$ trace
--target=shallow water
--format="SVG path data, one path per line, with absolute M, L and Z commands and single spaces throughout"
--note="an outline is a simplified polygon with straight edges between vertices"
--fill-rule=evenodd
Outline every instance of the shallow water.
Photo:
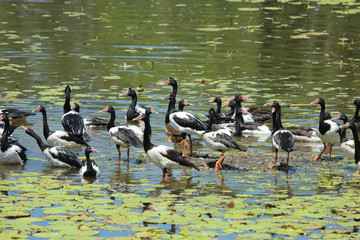
M 171 87 L 158 85 L 172 75 L 179 82 L 178 101 L 184 98 L 193 104 L 185 109 L 204 119 L 210 107 L 216 107 L 208 101 L 215 96 L 219 96 L 225 101 L 235 94 L 242 93 L 251 99 L 244 106 L 261 106 L 275 99 L 282 104 L 283 125 L 304 125 L 316 127 L 320 108 L 309 104 L 320 94 L 326 101 L 327 109 L 335 113 L 344 112 L 351 118 L 356 108 L 347 102 L 358 97 L 359 82 L 359 14 L 351 14 L 350 8 L 357 13 L 358 5 L 329 5 L 325 2 L 312 2 L 308 5 L 295 2 L 274 3 L 270 2 L 206 1 L 206 3 L 155 1 L 147 2 L 115 1 L 1 1 L 0 60 L 1 98 L 2 106 L 31 111 L 41 104 L 47 108 L 51 130 L 61 129 L 60 121 L 64 99 L 63 90 L 67 83 L 72 87 L 72 103 L 79 102 L 82 116 L 109 118 L 108 113 L 96 113 L 110 103 L 116 110 L 118 122 L 125 122 L 125 114 L 131 98 L 117 96 L 129 87 L 144 91 L 138 97 L 139 104 L 153 107 L 159 114 L 151 116 L 153 131 L 152 139 L 154 143 L 172 145 L 166 142 L 164 119 L 168 101 L 162 99 L 171 91 Z M 192 178 L 185 182 L 181 179 L 182 171 L 175 169 L 173 178 L 164 186 L 154 188 L 141 185 L 144 180 L 151 185 L 160 184 L 162 171 L 152 164 L 138 162 L 144 153 L 139 149 L 131 149 L 130 170 L 118 165 L 116 149 L 105 129 L 89 129 L 92 139 L 90 144 L 101 152 L 92 156 L 99 165 L 102 172 L 97 184 L 109 184 L 114 192 L 136 192 L 143 196 L 160 197 L 167 192 L 181 196 L 182 191 L 195 190 L 201 195 L 221 194 L 234 197 L 238 194 L 249 194 L 253 197 L 247 201 L 259 201 L 266 196 L 279 193 L 288 196 L 309 196 L 320 193 L 333 194 L 335 190 L 317 186 L 318 179 L 333 178 L 327 166 L 313 168 L 310 164 L 295 168 L 287 177 L 283 172 L 265 171 L 223 171 L 223 182 L 217 181 L 212 170 L 191 171 Z M 13 173 L 35 172 L 70 180 L 81 186 L 81 179 L 76 171 L 51 168 L 33 140 L 18 128 L 14 135 L 27 149 L 28 161 L 25 166 L 1 166 L 1 179 L 16 179 Z M 341 171 L 339 178 L 344 182 L 351 181 L 356 168 L 352 160 L 346 159 L 337 144 L 333 151 L 337 161 L 345 161 L 333 167 Z M 242 137 L 237 140 L 245 145 L 261 159 L 264 153 L 271 152 L 271 140 L 260 141 L 255 138 Z M 40 134 L 42 130 L 41 114 L 12 122 L 17 126 L 26 125 Z M 310 158 L 319 152 L 318 146 L 297 146 L 296 152 Z M 200 152 L 211 152 L 202 141 L 196 140 L 195 149 Z M 78 149 L 79 156 L 83 156 L 83 149 Z M 340 191 L 344 185 L 340 184 L 335 191 Z M 211 189 L 203 183 L 213 183 Z M 104 231 L 100 236 L 112 236 Z M 127 154 L 122 150 L 123 161 Z M 276 185 L 277 191 L 270 187 Z

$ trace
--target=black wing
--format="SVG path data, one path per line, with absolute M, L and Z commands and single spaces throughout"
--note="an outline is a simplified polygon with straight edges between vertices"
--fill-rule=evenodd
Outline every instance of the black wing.
M 49 148 L 49 152 L 53 158 L 57 159 L 60 161 L 72 166 L 79 168 L 81 167 L 81 163 L 79 159 L 76 157 L 74 153 L 73 153 L 69 150 L 63 147 L 57 146 L 55 147 Z
M 229 148 L 234 148 L 243 151 L 247 151 L 247 149 L 246 148 L 242 146 L 238 143 L 230 136 L 224 133 L 216 133 L 214 140 L 214 141 L 222 143 L 224 145 Z
M 94 126 L 107 126 L 108 122 L 108 120 L 103 119 L 95 117 L 91 118 L 88 118 L 84 119 L 84 121 L 85 125 Z
M 9 118 L 11 119 L 15 119 L 20 118 L 31 115 L 35 115 L 35 113 L 23 111 L 16 109 L 11 108 L 8 108 L 0 110 L 3 111 L 7 113 Z
M 275 132 L 275 134 L 273 136 L 275 143 L 285 151 L 290 152 L 294 150 L 294 137 L 292 133 L 289 131 L 282 130 Z
M 25 152 L 27 149 L 23 146 L 21 144 L 18 143 L 13 145 L 16 145 L 21 148 L 21 150 L 17 152 L 20 158 L 25 162 L 26 162 L 27 158 L 27 156 Z
M 181 126 L 186 128 L 186 127 L 194 129 L 198 131 L 201 131 L 206 129 L 206 125 L 198 118 L 190 114 L 184 112 L 180 112 L 180 113 L 184 113 L 186 114 L 188 118 L 185 119 L 177 116 L 176 114 L 174 115 L 173 116 L 174 121 L 180 125 Z
M 125 143 L 131 144 L 133 146 L 139 148 L 143 147 L 143 143 L 141 141 L 135 133 L 135 132 L 130 129 L 123 127 L 117 127 L 116 130 L 113 130 L 111 131 L 111 135 L 115 137 L 121 141 Z
M 258 130 L 259 127 L 264 125 L 259 123 L 253 122 L 243 122 L 245 123 L 241 123 L 239 128 L 242 130 Z
M 13 135 L 13 133 L 17 127 L 12 125 L 9 125 L 8 130 L 7 128 L 8 132 L 8 136 L 10 136 L 12 133 Z M 5 125 L 0 123 L 0 129 L 4 129 L 5 127 Z
M 88 146 L 88 145 L 84 139 L 83 138 L 76 135 L 72 133 L 69 133 L 68 131 L 67 135 L 64 135 L 60 137 L 62 139 L 66 141 L 78 143 L 77 144 Z
M 141 113 L 137 112 L 133 109 L 131 109 L 129 108 L 127 112 L 127 116 L 126 119 L 130 121 L 139 116 L 140 114 Z
M 71 111 L 63 115 L 62 120 L 62 125 L 65 131 L 72 133 L 79 136 L 83 136 L 85 132 L 85 126 L 84 121 L 80 114 L 76 112 Z
M 177 163 L 179 163 L 179 165 L 190 167 L 194 168 L 199 171 L 199 169 L 191 162 L 185 159 L 180 153 L 173 149 L 170 148 L 166 150 L 166 154 L 160 153 L 163 156 Z
M 310 127 L 302 126 L 298 127 L 289 127 L 285 129 L 288 130 L 292 133 L 296 135 L 301 135 L 309 137 L 311 137 L 315 131 L 315 129 Z

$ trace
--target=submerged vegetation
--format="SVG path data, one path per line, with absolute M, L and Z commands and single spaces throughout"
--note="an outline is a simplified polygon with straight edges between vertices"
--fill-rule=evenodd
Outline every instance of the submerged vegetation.
M 0 203 L 2 207 L 0 215 L 1 236 L 7 238 L 19 238 L 37 237 L 70 239 L 76 236 L 90 237 L 129 236 L 140 238 L 190 238 L 239 237 L 263 239 L 278 237 L 288 237 L 327 238 L 327 239 L 348 237 L 359 238 L 358 225 L 360 219 L 359 198 L 359 179 L 355 178 L 347 181 L 335 175 L 314 184 L 310 187 L 328 192 L 314 195 L 291 195 L 291 189 L 282 189 L 278 186 L 269 184 L 263 185 L 269 194 L 257 196 L 252 193 L 253 189 L 234 195 L 224 188 L 222 194 L 209 194 L 207 190 L 217 188 L 216 183 L 212 182 L 193 183 L 192 187 L 187 187 L 192 180 L 188 177 L 159 184 L 149 184 L 149 179 L 142 179 L 140 183 L 130 183 L 120 191 L 116 191 L 108 184 L 89 184 L 79 185 L 70 180 L 62 180 L 60 175 L 49 176 L 42 174 L 27 173 L 13 174 L 14 179 L 0 181 L 0 188 L 2 192 Z M 283 176 L 278 176 L 290 186 L 297 176 Z M 257 174 L 257 172 L 243 174 L 245 178 L 256 180 L 252 174 Z M 151 194 L 162 189 L 169 192 L 159 195 Z M 339 192 L 338 187 L 343 184 L 347 185 Z M 301 190 L 305 193 L 308 187 L 304 185 Z M 171 190 L 171 185 L 175 185 L 179 188 Z

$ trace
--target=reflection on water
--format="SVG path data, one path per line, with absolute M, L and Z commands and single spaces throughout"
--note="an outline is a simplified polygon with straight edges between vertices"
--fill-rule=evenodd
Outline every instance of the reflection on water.
M 2 50 L 0 54 L 1 104 L 5 107 L 12 107 L 29 111 L 41 104 L 47 107 L 50 129 L 60 129 L 60 122 L 64 100 L 63 89 L 67 83 L 72 87 L 72 103 L 79 102 L 82 116 L 107 118 L 106 114 L 96 113 L 109 104 L 115 107 L 117 116 L 116 122 L 123 124 L 130 99 L 117 96 L 128 88 L 142 86 L 143 93 L 137 97 L 139 104 L 153 107 L 160 113 L 152 116 L 152 140 L 154 144 L 165 144 L 181 151 L 182 147 L 166 140 L 164 120 L 168 102 L 162 99 L 172 90 L 159 84 L 172 75 L 179 81 L 178 101 L 183 98 L 194 104 L 186 110 L 204 119 L 212 104 L 208 102 L 209 97 L 218 96 L 225 100 L 235 94 L 242 93 L 251 98 L 243 105 L 260 107 L 267 102 L 277 99 L 283 107 L 283 125 L 302 125 L 316 127 L 318 122 L 319 109 L 307 105 L 318 95 L 325 97 L 327 110 L 345 112 L 352 117 L 355 108 L 347 101 L 357 97 L 360 86 L 358 67 L 359 50 L 357 41 L 360 31 L 357 25 L 359 13 L 342 18 L 326 6 L 308 10 L 302 5 L 283 3 L 284 10 L 240 11 L 245 7 L 259 5 L 251 2 L 209 1 L 205 4 L 184 0 L 182 7 L 163 1 L 144 7 L 142 2 L 114 1 L 53 1 L 0 1 L 0 7 L 4 10 L 0 17 L 2 28 L 0 35 Z M 286 176 L 283 172 L 257 170 L 243 171 L 227 166 L 228 171 L 219 172 L 214 176 L 213 170 L 193 171 L 183 179 L 182 172 L 175 171 L 172 178 L 166 183 L 161 183 L 161 170 L 148 162 L 138 163 L 144 153 L 142 149 L 131 148 L 130 170 L 117 164 L 117 151 L 105 128 L 92 128 L 88 130 L 91 137 L 90 144 L 101 152 L 94 157 L 101 170 L 99 184 L 109 183 L 113 192 L 137 192 L 154 197 L 164 194 L 175 194 L 181 196 L 185 189 L 195 189 L 197 194 L 251 194 L 254 199 L 273 194 L 275 189 L 266 186 L 277 186 L 277 191 L 289 196 L 318 194 L 320 190 L 298 190 L 301 186 L 314 184 L 303 178 L 318 178 L 323 169 L 307 165 L 296 167 Z M 81 183 L 77 170 L 52 168 L 48 163 L 33 139 L 16 130 L 14 135 L 28 150 L 29 159 L 25 166 L 0 166 L 1 179 L 12 179 L 12 173 L 37 172 Z M 271 138 L 244 136 L 235 139 L 262 158 L 262 152 L 272 152 Z M 303 154 L 304 159 L 317 154 L 322 147 L 321 143 L 296 143 L 295 153 Z M 37 115 L 12 121 L 15 126 L 29 126 L 42 136 L 41 115 Z M 194 151 L 212 153 L 198 137 L 194 136 Z M 162 185 L 150 191 L 140 184 L 146 181 L 152 185 Z M 355 165 L 337 166 L 347 172 L 355 172 Z M 340 147 L 336 145 L 333 154 L 343 157 Z M 84 157 L 82 148 L 73 150 L 80 158 Z M 263 2 L 264 7 L 278 5 L 273 2 Z

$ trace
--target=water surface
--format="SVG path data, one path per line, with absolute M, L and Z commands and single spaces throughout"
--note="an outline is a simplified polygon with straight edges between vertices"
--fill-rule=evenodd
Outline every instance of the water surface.
M 359 81 L 359 19 L 357 3 L 339 5 L 322 2 L 271 2 L 209 1 L 196 3 L 187 0 L 179 2 L 157 1 L 140 2 L 128 1 L 0 1 L 0 25 L 0 58 L 1 102 L 3 107 L 11 107 L 31 111 L 41 104 L 47 108 L 51 130 L 61 129 L 60 120 L 64 101 L 63 90 L 67 83 L 73 88 L 71 102 L 79 102 L 83 117 L 109 117 L 108 113 L 96 113 L 109 104 L 116 108 L 117 122 L 125 122 L 125 114 L 131 99 L 117 96 L 131 86 L 143 92 L 137 97 L 140 104 L 153 107 L 160 114 L 152 115 L 151 121 L 153 129 L 152 142 L 172 146 L 166 141 L 164 119 L 168 101 L 162 99 L 171 91 L 171 87 L 158 85 L 172 75 L 179 82 L 178 101 L 183 98 L 194 104 L 186 109 L 204 119 L 210 107 L 216 107 L 208 101 L 215 96 L 219 96 L 225 101 L 235 94 L 242 93 L 251 99 L 244 105 L 261 107 L 266 103 L 276 99 L 283 107 L 283 122 L 285 126 L 296 125 L 317 126 L 320 106 L 311 106 L 310 102 L 320 95 L 326 100 L 327 109 L 335 113 L 344 112 L 351 117 L 356 108 L 347 102 L 358 97 Z M 131 148 L 130 170 L 118 166 L 116 149 L 105 129 L 90 129 L 91 143 L 101 154 L 93 154 L 103 173 L 97 184 L 109 184 L 114 192 L 134 192 L 143 196 L 160 197 L 166 193 L 181 195 L 181 191 L 194 190 L 200 195 L 225 195 L 233 197 L 239 194 L 250 194 L 249 202 L 260 201 L 265 196 L 281 193 L 288 197 L 297 196 L 310 196 L 321 193 L 333 194 L 334 188 L 319 188 L 317 179 L 330 178 L 332 173 L 327 166 L 313 168 L 310 164 L 297 168 L 287 176 L 284 172 L 264 171 L 223 171 L 223 183 L 216 180 L 212 170 L 192 171 L 190 180 L 182 181 L 182 171 L 174 171 L 174 177 L 164 186 L 154 187 L 142 186 L 143 181 L 153 186 L 161 182 L 161 170 L 149 163 L 140 163 L 144 151 Z M 34 141 L 19 129 L 14 134 L 28 150 L 29 159 L 24 167 L 1 167 L 1 179 L 17 178 L 12 173 L 34 172 L 71 180 L 76 184 L 82 184 L 77 172 L 57 169 L 50 167 Z M 345 182 L 354 179 L 352 173 L 356 171 L 353 161 L 345 157 L 337 144 L 334 149 L 335 161 L 342 161 L 333 168 L 341 170 L 339 178 Z M 259 159 L 271 151 L 271 139 L 262 140 L 242 137 L 237 141 L 248 145 L 249 151 L 256 153 Z M 25 125 L 42 133 L 41 115 L 37 115 L 13 122 L 16 126 Z M 318 153 L 318 147 L 299 147 L 295 151 L 309 158 Z M 196 151 L 211 152 L 200 139 L 196 144 Z M 98 236 L 103 237 L 113 235 L 105 231 Z M 77 149 L 78 154 L 83 157 L 83 149 Z M 209 183 L 214 183 L 213 187 L 207 188 Z M 123 150 L 123 160 L 127 156 Z

